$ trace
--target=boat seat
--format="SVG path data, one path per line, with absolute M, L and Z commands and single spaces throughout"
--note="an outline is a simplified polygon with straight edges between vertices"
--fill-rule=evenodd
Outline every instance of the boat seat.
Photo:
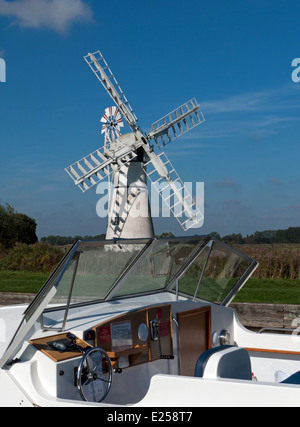
M 215 348 L 214 348 L 207 351 L 200 356 L 196 364 L 195 371 L 195 377 L 210 378 L 216 379 L 221 378 L 245 380 L 252 380 L 252 374 L 250 357 L 248 353 L 245 349 L 234 346 L 220 346 Z
M 298 371 L 283 381 L 281 381 L 281 384 L 285 384 L 300 385 L 300 371 Z

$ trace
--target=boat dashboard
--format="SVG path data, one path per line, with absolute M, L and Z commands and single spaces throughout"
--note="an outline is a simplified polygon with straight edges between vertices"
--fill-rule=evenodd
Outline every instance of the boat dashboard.
M 48 331 L 37 338 L 28 340 L 33 358 L 38 367 L 39 375 L 39 389 L 51 390 L 56 398 L 120 404 L 138 402 L 146 395 L 152 376 L 156 374 L 168 374 L 192 376 L 198 356 L 211 347 L 211 305 L 174 302 L 153 305 L 129 311 L 99 322 L 81 331 L 71 329 L 64 332 L 52 334 Z
M 37 339 L 29 340 L 31 344 L 55 362 L 62 362 L 79 356 L 92 347 L 99 347 L 105 350 L 112 362 L 112 365 L 115 370 L 119 370 L 133 366 L 137 364 L 150 362 L 159 359 L 174 359 L 173 350 L 171 305 L 159 305 L 161 306 L 147 308 L 123 315 L 117 317 L 112 320 L 99 324 L 94 327 L 83 332 L 83 340 L 69 332 L 67 333 L 62 333 Z

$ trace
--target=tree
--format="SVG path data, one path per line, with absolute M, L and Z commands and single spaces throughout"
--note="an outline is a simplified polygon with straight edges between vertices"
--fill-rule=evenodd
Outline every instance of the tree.
M 0 205 L 0 242 L 5 248 L 9 248 L 13 247 L 17 243 L 22 243 L 27 245 L 36 243 L 38 239 L 36 235 L 36 229 L 37 225 L 35 220 L 26 215 L 21 213 L 15 212 L 14 208 L 8 204 L 5 206 Z
M 245 239 L 243 237 L 240 233 L 238 234 L 233 233 L 233 234 L 225 236 L 221 239 L 226 243 L 229 244 L 243 244 L 245 243 Z
M 175 237 L 173 233 L 171 232 L 165 232 L 163 233 L 158 237 L 163 238 L 173 238 Z
M 219 233 L 215 231 L 214 231 L 210 233 L 210 236 L 219 240 L 223 240 L 222 239 Z

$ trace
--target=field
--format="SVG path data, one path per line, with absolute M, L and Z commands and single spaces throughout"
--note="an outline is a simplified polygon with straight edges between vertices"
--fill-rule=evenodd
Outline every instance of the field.
M 289 280 L 279 279 L 267 279 L 251 278 L 237 296 L 234 301 L 235 302 L 263 303 L 284 304 L 300 304 L 300 279 Z M 48 274 L 42 273 L 19 272 L 5 271 L 0 271 L 0 292 L 33 293 L 37 293 L 48 277 Z
M 292 244 L 262 245 L 252 245 L 236 245 L 237 249 L 258 260 L 260 264 L 259 268 L 237 296 L 234 302 L 251 302 L 293 304 L 300 304 L 300 245 Z M 24 247 L 18 247 L 15 251 L 8 254 L 0 253 L 0 292 L 37 293 L 57 263 L 63 255 L 62 251 L 55 250 L 50 247 L 48 252 L 46 245 L 39 244 L 29 250 Z
M 48 273 L 35 273 L 24 271 L 0 271 L 0 292 L 26 293 L 37 293 L 45 282 L 48 276 Z
M 300 279 L 267 279 L 251 278 L 236 297 L 234 302 L 262 303 L 283 304 L 300 304 Z

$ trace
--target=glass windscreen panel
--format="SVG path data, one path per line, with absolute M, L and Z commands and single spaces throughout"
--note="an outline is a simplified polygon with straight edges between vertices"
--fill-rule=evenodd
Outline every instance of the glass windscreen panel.
M 211 241 L 201 252 L 190 267 L 186 271 L 184 275 L 179 280 L 179 292 L 204 300 L 217 303 L 221 303 L 231 291 L 248 268 L 252 265 L 252 260 L 245 256 L 232 250 L 232 248 L 227 247 L 216 241 Z
M 114 297 L 118 297 L 146 292 L 150 292 L 162 290 L 166 288 L 172 279 L 180 270 L 198 247 L 202 245 L 204 240 L 191 238 L 190 240 L 178 241 L 166 241 L 162 240 L 153 242 L 150 249 L 140 261 L 134 266 L 126 280 L 114 295 Z
M 61 304 L 65 305 L 70 297 L 70 304 L 89 302 L 97 300 L 101 300 L 105 298 L 110 289 L 120 276 L 133 261 L 145 246 L 144 242 L 143 244 L 125 245 L 106 245 L 98 247 L 84 247 L 74 258 L 70 264 L 61 281 L 54 299 L 52 300 L 52 304 Z

